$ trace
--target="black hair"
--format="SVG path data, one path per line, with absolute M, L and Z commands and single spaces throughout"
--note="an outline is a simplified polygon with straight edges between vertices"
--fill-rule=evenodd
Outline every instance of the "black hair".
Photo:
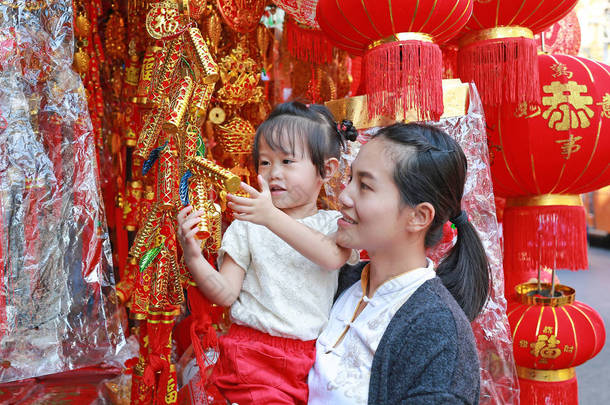
M 442 239 L 443 226 L 450 218 L 455 220 L 457 231 L 457 241 L 446 258 L 441 262 L 436 270 L 437 274 L 471 321 L 480 313 L 487 299 L 489 291 L 489 268 L 487 258 L 481 241 L 472 224 L 465 219 L 462 213 L 461 205 L 467 169 L 467 161 L 463 151 L 457 142 L 444 132 L 431 126 L 414 123 L 396 124 L 384 128 L 377 132 L 373 137 L 389 143 L 387 149 L 395 164 L 393 179 L 400 193 L 402 202 L 410 207 L 414 207 L 423 202 L 429 202 L 435 209 L 435 216 L 425 236 L 425 247 L 432 247 Z
M 307 105 L 295 101 L 278 104 L 263 123 L 258 128 L 254 139 L 253 152 L 253 159 L 257 172 L 259 162 L 260 140 L 262 136 L 272 150 L 280 150 L 285 153 L 294 154 L 296 136 L 304 136 L 307 149 L 311 160 L 321 177 L 325 177 L 324 163 L 328 159 L 333 157 L 339 159 L 346 140 L 354 141 L 358 133 L 350 121 L 344 120 L 340 124 L 336 124 L 330 111 L 325 106 L 316 104 Z

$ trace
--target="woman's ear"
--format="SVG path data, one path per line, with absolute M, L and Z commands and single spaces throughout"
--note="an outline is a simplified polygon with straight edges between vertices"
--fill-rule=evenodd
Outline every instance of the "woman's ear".
M 324 173 L 323 182 L 326 182 L 330 180 L 333 176 L 337 170 L 339 166 L 339 162 L 338 159 L 334 158 L 330 158 L 325 161 L 324 166 Z
M 419 232 L 425 230 L 427 230 L 433 221 L 434 220 L 435 212 L 433 205 L 427 202 L 423 202 L 412 208 L 409 215 L 408 226 L 409 231 L 414 232 Z

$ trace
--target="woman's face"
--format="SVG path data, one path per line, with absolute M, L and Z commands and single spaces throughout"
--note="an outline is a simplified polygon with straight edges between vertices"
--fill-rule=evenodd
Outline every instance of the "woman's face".
M 394 163 L 395 158 L 392 154 L 392 144 L 382 139 L 373 139 L 363 146 L 352 165 L 350 181 L 339 197 L 342 207 L 341 212 L 344 216 L 338 220 L 337 244 L 349 248 L 366 249 L 370 255 L 380 249 L 392 248 L 393 244 L 403 240 L 406 229 L 406 218 L 410 208 L 400 203 L 400 193 L 393 180 Z

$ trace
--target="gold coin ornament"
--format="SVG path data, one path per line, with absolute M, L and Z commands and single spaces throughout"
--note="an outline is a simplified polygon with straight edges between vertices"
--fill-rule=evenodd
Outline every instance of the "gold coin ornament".
M 213 123 L 217 125 L 223 124 L 226 118 L 226 114 L 224 110 L 220 107 L 215 107 L 210 110 L 209 116 L 209 120 Z

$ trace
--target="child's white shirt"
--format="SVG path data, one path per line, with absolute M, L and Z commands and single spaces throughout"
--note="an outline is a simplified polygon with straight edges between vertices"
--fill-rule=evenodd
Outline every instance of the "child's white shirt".
M 316 339 L 327 324 L 338 282 L 338 271 L 327 271 L 303 256 L 266 227 L 244 221 L 234 220 L 224 233 L 221 248 L 218 252 L 218 262 L 220 267 L 225 254 L 229 254 L 234 261 L 245 270 L 244 281 L 239 296 L 230 309 L 232 321 L 238 324 L 248 326 L 274 336 L 306 340 Z M 324 235 L 330 235 L 337 231 L 337 221 L 342 215 L 336 211 L 319 210 L 316 214 L 297 220 Z M 357 256 L 349 259 L 357 261 Z

